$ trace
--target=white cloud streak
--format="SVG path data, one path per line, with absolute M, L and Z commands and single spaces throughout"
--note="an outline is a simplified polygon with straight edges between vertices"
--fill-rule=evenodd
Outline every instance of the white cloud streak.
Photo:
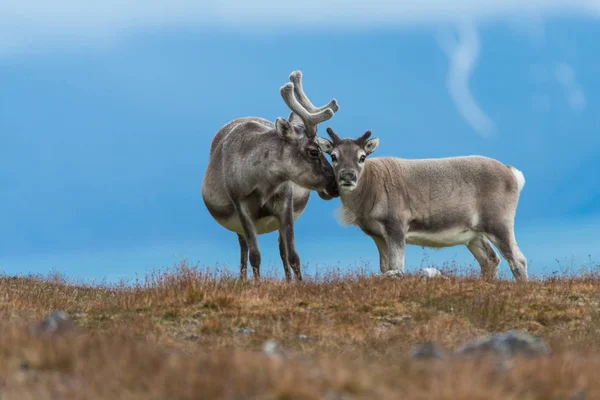
M 562 85 L 566 93 L 567 100 L 572 109 L 577 112 L 580 112 L 584 110 L 586 106 L 586 98 L 581 87 L 577 81 L 574 69 L 568 63 L 560 63 L 556 65 L 554 72 L 556 80 Z
M 87 26 L 104 25 L 108 22 L 112 24 L 135 23 L 151 20 L 161 23 L 171 20 L 213 21 L 217 17 L 223 20 L 236 21 L 242 20 L 246 23 L 269 21 L 282 18 L 287 19 L 285 24 L 330 23 L 329 19 L 364 22 L 368 20 L 421 21 L 441 20 L 445 21 L 459 17 L 480 18 L 495 18 L 499 16 L 551 14 L 570 12 L 598 12 L 600 8 L 599 0 L 574 0 L 567 2 L 563 0 L 457 0 L 450 2 L 443 0 L 406 0 L 402 1 L 374 0 L 367 2 L 359 0 L 305 0 L 301 2 L 288 0 L 256 0 L 251 2 L 244 0 L 146 0 L 142 2 L 135 0 L 55 0 L 51 2 L 41 2 L 37 0 L 9 0 L 1 3 L 0 12 L 4 16 L 38 25 L 48 23 Z
M 483 136 L 489 136 L 494 131 L 494 124 L 478 105 L 469 90 L 468 83 L 479 54 L 479 38 L 474 25 L 461 23 L 466 20 L 479 24 L 499 20 L 510 20 L 520 30 L 529 28 L 529 34 L 538 40 L 544 41 L 542 18 L 559 15 L 600 16 L 600 0 L 456 0 L 451 2 L 446 0 L 371 0 L 367 2 L 360 0 L 93 0 L 57 0 L 51 1 L 29 0 L 5 0 L 0 3 L 0 57 L 31 52 L 51 52 L 54 48 L 65 46 L 112 45 L 135 33 L 165 28 L 222 29 L 251 33 L 267 30 L 351 30 L 375 27 L 397 28 L 402 26 L 421 25 L 437 27 L 450 24 L 460 26 L 458 41 L 446 38 L 446 42 L 440 42 L 449 57 L 450 65 L 448 89 L 460 112 L 470 125 Z M 569 102 L 574 109 L 585 108 L 585 97 L 579 86 L 567 86 Z
M 449 59 L 449 69 L 447 81 L 448 90 L 459 112 L 474 130 L 484 137 L 488 137 L 493 134 L 495 127 L 493 122 L 482 110 L 474 98 L 469 87 L 469 80 L 476 65 L 479 55 L 480 45 L 478 33 L 474 24 L 469 22 L 460 25 L 458 33 L 458 40 L 448 33 L 444 35 L 439 36 L 438 41 L 442 49 L 447 55 Z
M 536 18 L 554 15 L 576 14 L 600 16 L 600 0 L 501 0 L 456 0 L 452 2 L 444 0 L 371 0 L 367 2 L 360 0 L 200 0 L 57 0 L 51 1 L 29 0 L 5 0 L 0 3 L 0 36 L 5 47 L 26 46 L 56 40 L 84 40 L 88 38 L 111 37 L 135 30 L 178 26 L 199 27 L 226 27 L 237 30 L 254 29 L 312 29 L 316 27 L 335 29 L 353 29 L 374 26 L 391 26 L 456 22 L 464 18 L 478 21 L 511 18 Z

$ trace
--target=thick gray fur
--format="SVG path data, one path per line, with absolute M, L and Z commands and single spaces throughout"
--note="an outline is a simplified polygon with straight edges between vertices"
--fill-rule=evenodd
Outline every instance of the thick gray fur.
M 404 253 L 406 244 L 438 248 L 465 244 L 480 265 L 483 278 L 495 279 L 500 259 L 491 244 L 495 245 L 509 264 L 514 278 L 518 281 L 527 281 L 527 263 L 516 242 L 514 231 L 514 221 L 520 193 L 525 183 L 524 175 L 517 169 L 490 158 L 479 156 L 454 157 L 435 159 L 404 159 L 392 157 L 380 157 L 365 159 L 379 146 L 379 139 L 370 139 L 371 132 L 367 132 L 357 139 L 341 139 L 329 127 L 327 131 L 334 142 L 324 139 L 318 140 L 322 149 L 330 154 L 339 187 L 343 221 L 348 224 L 356 225 L 374 240 L 380 255 L 380 268 L 382 273 L 391 270 L 404 271 Z
M 299 70 L 290 75 L 290 82 L 281 87 L 280 94 L 292 112 L 288 119 L 277 118 L 275 123 L 258 117 L 239 118 L 228 123 L 217 132 L 211 143 L 209 163 L 202 184 L 202 196 L 207 209 L 216 221 L 228 230 L 237 233 L 240 247 L 240 278 L 247 279 L 247 261 L 249 257 L 255 279 L 259 279 L 261 259 L 257 235 L 279 230 L 279 248 L 287 282 L 291 280 L 290 266 L 297 280 L 302 280 L 299 258 L 295 248 L 293 224 L 305 209 L 311 190 L 317 191 L 320 197 L 326 200 L 339 196 L 333 170 L 317 143 L 317 125 L 331 118 L 339 108 L 334 98 L 326 107 L 317 108 L 312 105 L 302 90 L 301 82 L 302 76 Z

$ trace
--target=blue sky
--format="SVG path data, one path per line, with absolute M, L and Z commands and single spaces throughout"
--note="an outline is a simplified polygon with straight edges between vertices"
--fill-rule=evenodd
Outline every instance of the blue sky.
M 234 0 L 196 4 L 190 1 L 104 2 L 91 1 L 80 7 L 64 0 L 47 10 L 31 0 L 0 4 L 0 270 L 8 274 L 44 273 L 55 269 L 77 279 L 126 279 L 187 259 L 205 266 L 224 265 L 237 271 L 238 247 L 235 235 L 214 222 L 203 205 L 200 190 L 212 137 L 221 126 L 237 117 L 253 115 L 271 119 L 289 114 L 278 92 L 293 70 L 303 70 L 305 88 L 314 103 L 324 104 L 335 96 L 341 111 L 319 129 L 322 135 L 328 125 L 344 136 L 357 136 L 369 128 L 382 142 L 377 154 L 411 158 L 482 154 L 516 166 L 524 172 L 527 181 L 517 211 L 516 236 L 533 273 L 555 270 L 558 259 L 563 266 L 600 260 L 600 180 L 596 176 L 600 167 L 599 58 L 598 46 L 600 6 L 598 1 L 531 1 L 527 3 L 460 0 L 452 7 L 436 1 L 409 1 L 393 5 L 377 0 L 367 6 L 351 1 L 340 9 L 340 1 L 299 3 L 256 1 L 251 9 Z M 376 245 L 356 228 L 341 227 L 333 217 L 340 199 L 324 202 L 313 193 L 307 209 L 296 224 L 297 249 L 309 275 L 328 264 L 352 268 L 366 261 L 370 270 L 379 271 Z M 410 246 L 407 251 L 408 271 L 427 263 L 475 262 L 465 248 L 457 247 L 436 251 Z M 281 273 L 276 233 L 259 237 L 265 267 Z M 509 273 L 504 259 L 500 271 Z

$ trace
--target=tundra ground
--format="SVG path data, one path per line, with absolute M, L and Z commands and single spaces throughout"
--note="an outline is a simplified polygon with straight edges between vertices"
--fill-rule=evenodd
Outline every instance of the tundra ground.
M 182 264 L 131 286 L 85 286 L 46 277 L 0 277 L 0 399 L 278 399 L 520 399 L 537 400 L 600 399 L 600 290 L 600 276 L 592 272 L 570 277 L 538 279 L 521 285 L 505 279 L 487 283 L 475 277 L 422 278 L 415 276 L 384 278 L 361 273 L 346 275 L 334 273 L 296 285 L 269 278 L 259 283 L 238 281 L 234 277 L 190 267 Z M 485 334 L 512 329 L 524 330 L 545 339 L 553 353 L 548 357 L 516 360 L 502 373 L 490 361 L 473 359 L 422 361 L 409 358 L 410 350 L 418 344 L 433 341 L 448 349 Z M 33 335 L 28 328 L 57 308 L 68 312 L 78 328 L 74 331 L 46 337 Z M 261 351 L 266 340 L 275 340 L 286 352 L 287 358 L 268 356 Z

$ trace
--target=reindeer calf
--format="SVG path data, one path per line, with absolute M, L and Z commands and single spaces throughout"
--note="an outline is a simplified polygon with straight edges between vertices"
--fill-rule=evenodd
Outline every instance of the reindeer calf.
M 326 130 L 333 141 L 318 137 L 320 148 L 330 154 L 340 194 L 344 223 L 356 225 L 374 240 L 379 252 L 381 273 L 394 269 L 403 271 L 405 244 L 439 248 L 465 244 L 480 265 L 483 278 L 495 279 L 500 260 L 490 242 L 497 247 L 510 266 L 514 278 L 518 281 L 527 281 L 527 263 L 516 242 L 514 232 L 514 220 L 520 193 L 525 183 L 524 175 L 515 168 L 486 157 L 474 156 L 411 160 L 389 157 L 366 159 L 379 146 L 379 139 L 370 137 L 370 130 L 357 139 L 341 139 L 330 127 Z

